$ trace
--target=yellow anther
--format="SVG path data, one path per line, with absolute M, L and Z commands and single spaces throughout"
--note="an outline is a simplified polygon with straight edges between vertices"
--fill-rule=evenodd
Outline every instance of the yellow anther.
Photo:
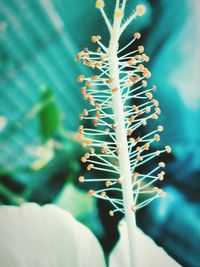
M 160 141 L 160 135 L 159 134 L 156 134 L 155 133 L 154 138 L 157 142 Z
M 140 64 L 138 66 L 138 71 L 143 71 L 144 69 L 144 65 Z
M 141 57 L 143 61 L 148 62 L 149 61 L 149 57 L 145 54 L 142 54 Z
M 134 57 L 138 60 L 142 60 L 142 56 L 141 55 L 137 55 Z
M 150 113 L 151 111 L 151 107 L 147 107 L 145 110 L 146 113 Z
M 137 33 L 134 33 L 134 38 L 139 39 L 141 38 L 141 34 L 139 32 L 135 32 Z
M 158 131 L 161 132 L 165 129 L 164 128 L 162 125 L 159 125 L 157 128 Z
M 85 163 L 87 160 L 84 156 L 82 158 L 81 156 L 81 161 Z
M 85 86 L 88 87 L 92 84 L 88 81 L 86 81 Z
M 114 212 L 111 210 L 110 209 L 109 214 L 112 218 L 114 216 Z
M 95 4 L 96 8 L 101 9 L 99 8 L 104 8 L 105 4 L 103 0 L 97 0 L 96 2 L 96 6 Z
M 170 146 L 165 146 L 166 151 L 167 153 L 171 153 L 172 150 Z
M 132 58 L 128 61 L 128 64 L 129 66 L 136 65 L 137 62 L 135 58 L 134 57 Z
M 164 173 L 160 172 L 162 173 L 158 173 L 157 176 L 160 181 L 162 181 L 164 178 Z
M 138 16 L 143 16 L 145 14 L 146 8 L 144 5 L 137 5 L 136 8 L 136 12 Z
M 150 146 L 150 144 L 149 143 L 145 143 L 144 146 L 144 150 L 149 150 Z
M 102 193 L 101 191 L 101 196 L 104 197 L 106 196 L 106 192 L 104 190 Z
M 77 78 L 77 82 L 80 83 L 82 83 L 85 77 L 84 75 L 79 75 Z
M 78 178 L 79 182 L 83 183 L 85 179 L 84 176 L 81 176 Z
M 143 53 L 144 51 L 144 46 L 138 46 L 138 49 L 139 53 Z
M 100 58 L 101 61 L 105 61 L 106 58 L 105 55 L 101 55 Z
M 148 97 L 150 99 L 154 98 L 153 97 L 152 93 L 148 92 L 145 93 L 146 97 Z
M 87 159 L 91 156 L 90 155 L 89 153 L 85 153 L 84 157 L 85 155 L 85 159 L 86 157 Z
M 107 180 L 105 184 L 106 186 L 107 187 L 112 186 L 112 182 L 108 180 L 108 182 Z
M 120 148 L 117 147 L 115 151 L 118 156 L 120 153 Z
M 97 81 L 98 77 L 99 76 L 95 75 L 91 77 L 91 80 L 95 81 L 96 79 Z
M 88 116 L 88 112 L 87 109 L 84 109 L 83 111 L 83 115 L 86 116 Z
M 114 93 L 120 90 L 118 89 L 120 88 L 116 87 L 112 89 L 113 94 Z
M 111 84 L 114 80 L 114 78 L 109 78 L 107 81 L 108 84 Z
M 141 147 L 137 146 L 139 147 L 136 147 L 136 151 L 140 152 L 141 151 Z
M 159 102 L 155 99 L 152 99 L 151 101 L 157 108 L 159 106 Z
M 102 147 L 101 152 L 103 153 L 107 153 L 108 152 L 108 148 L 106 147 Z
M 163 168 L 165 167 L 165 163 L 163 162 L 159 162 L 159 164 L 158 165 Z
M 147 125 L 147 121 L 144 119 L 142 119 L 141 122 L 143 126 L 146 126 Z
M 122 15 L 122 11 L 119 9 L 117 9 L 114 14 L 115 18 L 120 18 Z
M 142 85 L 143 87 L 147 87 L 147 81 L 146 80 L 142 80 Z
M 89 190 L 88 193 L 89 196 L 93 196 L 96 192 L 93 190 Z
M 130 136 L 132 134 L 133 130 L 132 129 L 128 129 L 127 131 L 127 135 Z
M 95 153 L 95 149 L 91 147 L 90 150 L 90 151 L 93 155 Z
M 161 113 L 161 111 L 159 107 L 157 107 L 156 106 L 155 111 L 159 116 Z
M 151 118 L 157 120 L 158 118 L 157 114 L 152 114 Z
M 135 109 L 136 113 L 138 111 L 138 107 L 135 105 L 133 105 L 131 106 L 134 111 Z
M 96 42 L 101 40 L 101 36 L 97 35 L 98 36 L 94 35 L 91 37 L 91 41 L 94 43 L 96 43 Z
M 83 147 L 86 147 L 91 145 L 92 143 L 93 142 L 89 140 L 85 140 L 83 143 Z
M 87 167 L 87 170 L 89 171 L 95 166 L 93 164 L 89 164 Z
M 138 162 L 143 160 L 143 157 L 142 156 L 138 156 L 138 158 L 137 156 L 135 160 L 138 161 Z

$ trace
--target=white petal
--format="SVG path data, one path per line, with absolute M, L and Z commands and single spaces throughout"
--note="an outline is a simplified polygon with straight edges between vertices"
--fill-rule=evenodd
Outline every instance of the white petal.
M 90 230 L 80 223 L 75 220 L 69 213 L 53 205 L 48 205 L 41 207 L 36 204 L 25 204 L 20 207 L 0 206 L 0 266 L 7 267 L 92 267 L 105 267 L 104 259 L 102 250 L 97 240 Z
M 135 251 L 136 257 L 136 263 L 135 267 L 159 267 L 164 266 L 173 267 L 177 267 L 181 266 L 176 262 L 160 247 L 158 247 L 154 241 L 143 233 L 138 227 L 136 233 Z M 109 263 L 109 267 L 130 267 L 129 257 L 128 242 L 128 236 L 126 224 L 124 222 L 119 226 L 120 234 L 120 239 L 110 256 Z

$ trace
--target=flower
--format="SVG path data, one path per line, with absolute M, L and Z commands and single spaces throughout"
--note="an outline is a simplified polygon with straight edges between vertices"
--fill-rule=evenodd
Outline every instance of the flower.
M 135 253 L 136 257 L 135 266 L 138 267 L 158 267 L 163 266 L 176 267 L 181 266 L 169 256 L 161 247 L 157 246 L 155 242 L 151 238 L 146 235 L 138 228 L 136 228 L 135 241 Z M 120 235 L 120 239 L 113 251 L 110 257 L 109 262 L 109 267 L 131 267 L 129 260 L 130 259 L 129 255 L 128 244 L 128 237 L 127 226 L 125 222 L 122 222 L 119 227 Z
M 46 205 L 42 207 L 36 204 L 28 203 L 29 204 L 24 204 L 20 207 L 8 206 L 0 206 L 0 234 L 1 238 L 0 247 L 0 266 L 5 267 L 85 267 L 83 266 L 92 267 L 96 266 L 101 267 L 105 267 L 103 252 L 96 238 L 89 229 L 77 221 L 67 212 L 53 205 Z

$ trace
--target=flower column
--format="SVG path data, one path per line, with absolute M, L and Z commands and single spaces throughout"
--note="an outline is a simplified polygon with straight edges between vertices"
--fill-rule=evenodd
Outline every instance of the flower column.
M 120 84 L 119 69 L 118 58 L 117 54 L 121 20 L 122 20 L 122 14 L 119 9 L 115 11 L 113 28 L 111 32 L 111 36 L 108 50 L 109 64 L 109 70 L 110 76 L 113 80 L 111 84 L 112 94 L 112 102 L 113 112 L 115 119 L 115 123 L 116 127 L 115 131 L 116 135 L 116 142 L 119 149 L 119 164 L 121 180 L 122 188 L 123 199 L 125 212 L 125 217 L 127 225 L 128 231 L 129 246 L 131 267 L 135 267 L 135 227 L 136 229 L 135 214 L 133 208 L 134 202 L 132 190 L 132 177 L 129 156 L 128 150 L 127 135 L 125 127 L 124 118 L 124 112 L 121 93 L 120 90 Z

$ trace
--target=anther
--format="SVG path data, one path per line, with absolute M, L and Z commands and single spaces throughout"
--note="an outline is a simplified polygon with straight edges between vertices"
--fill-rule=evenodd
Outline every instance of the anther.
M 157 114 L 152 114 L 151 118 L 157 120 L 158 118 Z
M 102 147 L 101 152 L 103 153 L 107 153 L 108 152 L 108 148 L 106 147 Z
M 83 183 L 85 179 L 84 176 L 81 176 L 78 178 L 79 182 Z
M 84 80 L 85 76 L 84 75 L 80 75 L 77 77 L 77 81 L 78 83 L 82 83 Z
M 104 190 L 102 193 L 101 191 L 101 196 L 104 197 L 106 196 L 106 192 Z
M 109 214 L 112 218 L 114 216 L 114 212 L 111 210 L 110 209 Z
M 142 80 L 142 85 L 143 87 L 147 87 L 147 81 L 146 80 Z
M 120 153 L 120 148 L 116 148 L 116 149 L 115 151 L 118 156 Z
M 161 181 L 164 179 L 164 174 L 166 173 L 163 172 L 161 172 L 157 174 L 158 179 Z
M 129 62 L 127 62 L 129 66 L 137 65 L 136 64 L 137 62 L 135 58 L 134 57 L 129 60 L 127 61 Z
M 141 34 L 139 32 L 135 32 L 137 33 L 134 33 L 133 37 L 134 35 L 134 38 L 139 39 L 141 38 Z
M 101 36 L 97 35 L 95 36 L 94 34 L 91 38 L 91 40 L 93 43 L 97 43 L 96 42 L 101 40 Z
M 85 163 L 87 160 L 84 156 L 82 158 L 81 156 L 81 161 Z
M 87 109 L 84 109 L 83 111 L 83 115 L 86 116 L 88 116 L 88 112 Z
M 159 164 L 158 165 L 163 168 L 165 167 L 165 163 L 163 162 L 159 162 Z
M 138 46 L 138 49 L 139 53 L 143 53 L 144 51 L 144 46 Z
M 122 11 L 119 9 L 117 9 L 114 14 L 115 18 L 120 18 L 122 15 Z
M 87 167 L 87 170 L 89 171 L 95 166 L 93 164 L 89 164 Z
M 137 70 L 142 72 L 144 69 L 144 65 L 143 64 L 139 64 L 137 69 L 139 69 Z
M 109 78 L 107 81 L 108 84 L 111 84 L 114 80 L 114 78 Z
M 157 108 L 159 106 L 159 102 L 155 99 L 152 99 L 151 101 Z
M 166 151 L 167 153 L 171 153 L 172 150 L 170 146 L 165 146 Z
M 145 110 L 146 113 L 150 113 L 151 111 L 151 107 L 147 107 Z
M 154 138 L 158 143 L 160 140 L 160 135 L 159 134 L 155 134 L 154 137 Z
M 120 88 L 116 87 L 112 89 L 113 94 L 114 93 L 118 91 L 119 89 Z
M 149 150 L 150 146 L 150 144 L 149 143 L 145 143 L 144 146 L 144 150 Z
M 162 125 L 159 125 L 157 128 L 158 131 L 161 132 L 165 129 L 164 128 Z
M 108 187 L 112 186 L 112 182 L 108 180 L 108 181 L 105 182 L 106 187 Z
M 96 5 L 95 5 L 97 9 L 99 9 L 104 8 L 105 4 L 103 0 L 97 0 L 96 3 Z
M 138 156 L 138 158 L 137 156 L 135 160 L 138 162 L 143 160 L 143 157 L 142 156 Z
M 93 190 L 89 190 L 88 193 L 89 196 L 91 196 L 95 195 L 96 192 Z
M 94 81 L 98 79 L 98 77 L 99 76 L 95 75 L 91 77 L 91 80 Z
M 136 12 L 138 16 L 143 16 L 145 13 L 146 9 L 144 5 L 137 5 L 136 8 Z
M 159 107 L 157 107 L 156 106 L 155 111 L 159 116 L 161 113 L 161 111 Z
M 146 97 L 147 97 L 151 100 L 153 97 L 152 93 L 148 92 L 145 93 Z

